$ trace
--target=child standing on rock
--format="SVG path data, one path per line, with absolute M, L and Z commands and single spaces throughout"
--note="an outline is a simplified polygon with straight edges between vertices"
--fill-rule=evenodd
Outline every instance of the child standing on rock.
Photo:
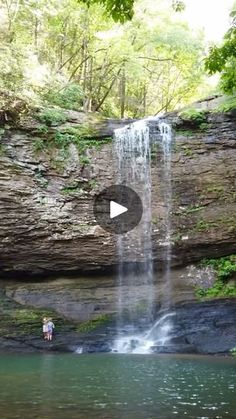
M 53 336 L 53 332 L 55 328 L 55 326 L 53 322 L 52 323 L 52 318 L 48 318 L 47 326 L 48 328 L 48 340 L 51 341 L 52 341 Z
M 44 340 L 52 341 L 53 333 L 55 326 L 53 322 L 52 323 L 52 318 L 48 318 L 44 317 L 43 320 L 43 336 Z

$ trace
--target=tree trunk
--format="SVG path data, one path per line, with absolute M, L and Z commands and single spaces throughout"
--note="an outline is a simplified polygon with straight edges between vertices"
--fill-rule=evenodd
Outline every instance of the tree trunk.
M 120 111 L 121 119 L 123 119 L 124 118 L 125 110 L 126 91 L 126 78 L 125 63 L 123 63 L 122 70 L 121 69 L 120 87 Z

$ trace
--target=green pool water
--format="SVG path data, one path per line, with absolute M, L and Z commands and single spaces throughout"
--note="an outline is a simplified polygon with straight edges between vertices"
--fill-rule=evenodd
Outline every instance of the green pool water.
M 114 354 L 92 355 L 2 355 L 0 359 L 0 419 L 29 418 L 72 419 L 89 418 L 158 419 L 185 418 L 236 418 L 236 360 L 232 359 L 208 357 L 142 355 L 118 355 Z

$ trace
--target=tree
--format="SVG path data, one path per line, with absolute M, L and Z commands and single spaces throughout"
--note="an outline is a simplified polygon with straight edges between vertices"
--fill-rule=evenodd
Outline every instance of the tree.
M 89 2 L 74 0 L 28 0 L 17 5 L 17 0 L 0 0 L 0 7 L 5 23 L 0 30 L 1 43 L 0 68 L 0 87 L 6 88 L 44 104 L 55 105 L 70 109 L 100 112 L 108 116 L 122 117 L 137 117 L 172 110 L 178 106 L 182 106 L 193 98 L 202 80 L 203 72 L 201 64 L 204 48 L 201 37 L 193 35 L 187 25 L 179 20 L 173 7 L 179 7 L 179 1 L 157 0 L 153 6 L 152 0 L 135 0 L 135 13 L 132 19 L 121 24 L 104 12 L 104 2 L 93 0 Z M 11 2 L 12 8 L 8 9 Z
M 92 4 L 97 3 L 103 5 L 108 15 L 112 17 L 115 22 L 119 22 L 123 23 L 126 21 L 131 20 L 134 14 L 134 0 L 79 0 L 85 3 L 89 8 Z
M 102 4 L 105 8 L 105 9 L 109 16 L 111 16 L 115 22 L 119 22 L 124 23 L 124 22 L 132 19 L 134 15 L 134 6 L 135 0 L 79 0 L 86 4 L 89 8 L 91 4 L 98 3 Z M 185 9 L 185 5 L 183 1 L 181 0 L 172 0 L 172 5 L 173 9 L 177 12 L 181 12 Z
M 232 22 L 230 29 L 226 33 L 224 37 L 224 41 L 222 45 L 218 47 L 216 46 L 211 47 L 209 55 L 205 61 L 205 67 L 209 74 L 221 73 L 221 86 L 224 92 L 229 93 L 235 92 L 236 88 L 236 8 L 231 13 Z

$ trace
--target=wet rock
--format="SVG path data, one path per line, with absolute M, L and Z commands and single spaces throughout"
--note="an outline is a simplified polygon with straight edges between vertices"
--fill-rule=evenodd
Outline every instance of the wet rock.
M 195 348 L 195 352 L 212 354 L 229 352 L 235 345 L 236 337 L 236 299 L 223 299 L 221 300 L 207 301 L 199 303 L 185 303 L 176 307 L 176 315 L 173 322 L 173 329 L 171 332 L 171 338 L 180 338 L 184 339 L 186 343 Z
M 193 354 L 196 353 L 196 349 L 194 345 L 188 344 L 166 344 L 158 346 L 153 346 L 152 345 L 151 350 L 153 353 L 166 354 L 184 354 L 189 353 Z

